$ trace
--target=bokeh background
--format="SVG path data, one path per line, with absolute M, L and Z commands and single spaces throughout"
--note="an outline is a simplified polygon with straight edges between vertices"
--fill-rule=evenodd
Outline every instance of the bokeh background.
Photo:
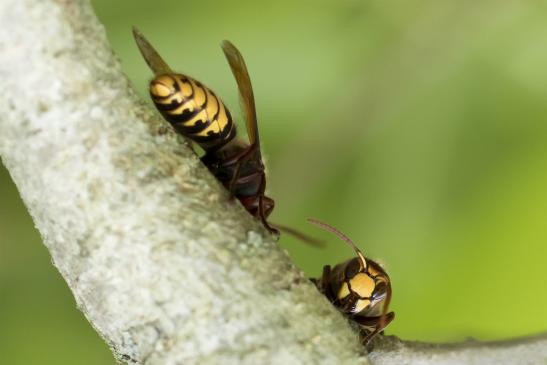
M 240 48 L 247 61 L 255 87 L 262 143 L 269 170 L 268 189 L 278 204 L 271 220 L 288 224 L 328 240 L 325 249 L 314 249 L 284 235 L 280 243 L 309 276 L 319 276 L 323 264 L 335 264 L 353 255 L 342 242 L 304 223 L 311 216 L 330 222 L 352 237 L 367 255 L 384 263 L 392 278 L 394 291 L 392 306 L 398 316 L 387 332 L 409 340 L 455 341 L 467 338 L 500 339 L 547 331 L 547 5 L 537 1 L 494 1 L 375 0 L 241 1 L 191 1 L 97 0 L 92 1 L 126 72 L 144 98 L 150 74 L 133 43 L 130 26 L 137 25 L 174 68 L 199 79 L 216 91 L 238 116 L 237 88 L 218 44 L 227 37 Z M 108 350 L 75 307 L 74 299 L 51 262 L 7 172 L 0 169 L 0 363 L 5 364 L 102 364 L 114 364 Z

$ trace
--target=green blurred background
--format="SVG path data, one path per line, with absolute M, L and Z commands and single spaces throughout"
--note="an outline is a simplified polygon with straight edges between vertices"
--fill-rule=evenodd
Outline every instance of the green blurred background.
M 368 256 L 384 262 L 393 282 L 394 294 L 392 306 L 398 317 L 386 332 L 408 339 L 435 341 L 455 341 L 469 337 L 499 339 L 536 333 L 547 330 L 547 219 L 547 5 L 536 1 L 487 1 L 381 0 L 279 1 L 271 2 L 96 0 L 93 4 L 128 75 L 144 98 L 150 74 L 134 45 L 130 30 L 136 24 L 176 69 L 197 78 L 215 90 L 238 116 L 237 88 L 218 44 L 224 37 L 232 40 L 244 54 L 254 83 L 263 148 L 269 168 L 268 189 L 278 204 L 271 220 L 300 228 L 329 240 L 326 249 L 314 249 L 285 236 L 280 241 L 300 267 L 311 276 L 318 276 L 324 264 L 335 264 L 353 255 L 343 243 L 304 223 L 309 215 L 330 222 L 355 240 Z M 7 172 L 0 169 L 0 364 L 75 364 L 114 364 L 109 351 L 75 307 L 74 300 L 51 262 Z

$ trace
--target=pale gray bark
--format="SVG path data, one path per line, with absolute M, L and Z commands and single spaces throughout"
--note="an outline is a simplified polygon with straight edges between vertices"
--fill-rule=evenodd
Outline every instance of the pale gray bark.
M 378 340 L 374 349 L 369 355 L 370 362 L 374 365 L 456 365 L 464 364 L 469 365 L 516 365 L 520 364 L 524 365 L 547 364 L 547 334 L 542 335 L 506 341 L 483 342 L 471 340 L 462 343 L 444 344 L 433 344 L 409 341 L 402 341 L 393 336 L 389 336 Z
M 0 153 L 57 267 L 70 287 L 82 312 L 112 349 L 118 360 L 140 364 L 367 364 L 356 334 L 337 312 L 315 289 L 275 243 L 271 236 L 235 202 L 228 199 L 227 194 L 202 165 L 189 147 L 148 107 L 138 98 L 126 79 L 87 0 L 2 0 L 0 8 Z M 387 339 L 376 343 L 377 347 L 371 358 L 377 364 L 391 364 L 390 359 L 410 364 L 442 363 L 443 355 L 412 344 L 394 345 Z M 479 356 L 484 360 L 497 358 L 500 351 L 520 348 L 518 344 L 484 349 L 464 344 L 458 352 L 464 364 Z M 545 360 L 545 338 L 525 348 Z

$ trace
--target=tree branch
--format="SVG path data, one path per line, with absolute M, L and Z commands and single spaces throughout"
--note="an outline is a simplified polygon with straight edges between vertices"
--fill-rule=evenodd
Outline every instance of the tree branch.
M 377 340 L 374 349 L 369 355 L 369 360 L 375 365 L 431 365 L 435 364 L 454 365 L 458 364 L 479 365 L 491 364 L 502 365 L 534 364 L 543 365 L 547 364 L 547 334 L 544 334 L 525 338 L 500 341 L 483 342 L 471 340 L 465 342 L 449 344 L 433 344 L 410 341 L 402 341 L 392 335 Z
M 140 364 L 367 364 L 357 336 L 338 312 L 317 291 L 264 230 L 238 203 L 229 200 L 225 191 L 208 172 L 185 142 L 139 99 L 125 77 L 87 0 L 3 0 L 0 7 L 0 153 L 57 267 L 72 291 L 81 310 L 112 349 L 118 360 Z M 438 359 L 436 349 L 385 339 L 377 342 L 371 358 L 376 364 L 390 364 L 391 359 L 405 359 L 406 363 L 419 363 L 420 355 Z M 543 339 L 525 348 L 544 356 L 545 343 Z M 462 345 L 461 355 L 483 352 L 483 347 Z M 521 349 L 516 343 L 501 350 Z
M 0 88 L 1 92 L 0 153 L 52 256 L 55 265 L 64 277 L 86 317 L 113 350 L 118 359 L 139 364 L 276 364 L 303 363 L 364 364 L 357 337 L 344 320 L 321 296 L 257 222 L 237 203 L 228 199 L 227 194 L 179 137 L 139 99 L 125 78 L 88 1 L 7 0 L 0 3 Z

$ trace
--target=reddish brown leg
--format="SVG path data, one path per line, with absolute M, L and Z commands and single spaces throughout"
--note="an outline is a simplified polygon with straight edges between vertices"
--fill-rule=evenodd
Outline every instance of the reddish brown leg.
M 374 336 L 384 330 L 391 321 L 393 321 L 395 314 L 394 312 L 390 312 L 380 317 L 369 318 L 365 317 L 352 317 L 351 319 L 358 323 L 366 328 L 365 332 L 368 332 L 362 339 L 361 341 L 364 346 L 367 346 Z M 369 330 L 370 327 L 374 327 L 372 331 Z
M 260 185 L 258 191 L 260 195 L 259 198 L 259 207 L 258 211 L 259 217 L 265 227 L 272 233 L 278 236 L 279 236 L 279 230 L 278 230 L 270 225 L 267 221 L 264 209 L 264 203 L 265 179 L 265 175 L 263 174 L 262 173 Z
M 326 295 L 329 300 L 331 299 L 329 295 L 328 294 L 328 288 L 329 280 L 331 273 L 331 266 L 329 265 L 324 265 L 322 275 L 318 283 L 318 288 L 320 292 Z
M 312 278 L 310 279 L 314 284 L 319 292 L 322 294 L 332 303 L 333 299 L 329 286 L 329 280 L 331 273 L 331 266 L 326 264 L 323 268 L 322 276 L 321 277 L 316 279 Z
M 251 158 L 254 152 L 256 152 L 256 144 L 253 144 L 248 147 L 246 151 L 241 154 L 242 155 L 237 158 L 236 167 L 234 173 L 230 182 L 229 187 L 230 196 L 234 198 L 234 193 L 236 184 L 239 177 L 242 164 Z M 268 228 L 269 229 L 272 227 Z

